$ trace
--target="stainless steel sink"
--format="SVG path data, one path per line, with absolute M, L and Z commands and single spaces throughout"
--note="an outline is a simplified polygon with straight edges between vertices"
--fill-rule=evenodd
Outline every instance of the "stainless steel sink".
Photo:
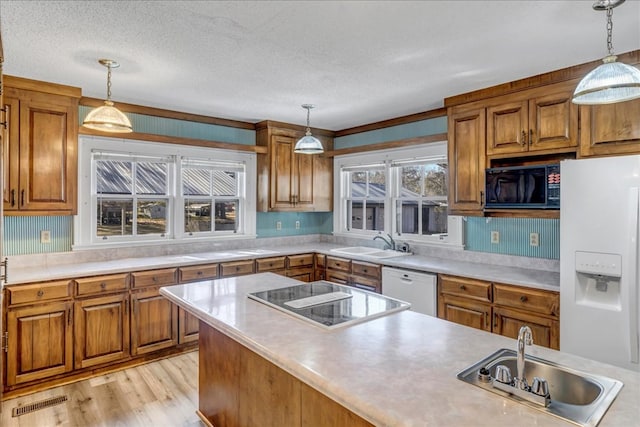
M 582 426 L 596 426 L 623 386 L 622 382 L 607 377 L 589 374 L 565 367 L 546 360 L 527 355 L 525 357 L 525 376 L 530 384 L 535 376 L 546 379 L 549 385 L 550 403 L 547 407 L 540 406 L 511 394 L 493 387 L 493 383 L 498 365 L 507 366 L 512 372 L 516 372 L 516 352 L 508 349 L 501 349 L 459 373 L 457 377 L 461 380 L 539 410 Z M 490 378 L 479 373 L 480 368 L 486 368 L 489 372 Z

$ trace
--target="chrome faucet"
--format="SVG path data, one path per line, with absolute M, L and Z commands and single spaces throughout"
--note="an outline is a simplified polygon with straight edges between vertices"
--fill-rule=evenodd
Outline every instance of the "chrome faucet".
M 385 243 L 385 249 L 389 249 L 396 250 L 396 243 L 390 234 L 387 233 L 388 239 L 386 238 L 381 234 L 374 236 L 373 240 L 380 239 L 384 241 Z
M 523 325 L 519 331 L 517 345 L 517 375 L 514 379 L 514 386 L 521 390 L 526 390 L 528 387 L 524 372 L 525 368 L 525 345 L 533 345 L 532 332 L 529 326 Z

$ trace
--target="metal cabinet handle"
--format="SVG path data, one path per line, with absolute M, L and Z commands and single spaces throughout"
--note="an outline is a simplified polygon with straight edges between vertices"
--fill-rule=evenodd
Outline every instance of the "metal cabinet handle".
M 528 140 L 529 145 L 535 144 L 534 143 L 534 138 L 533 129 L 530 129 L 529 132 L 529 142 Z
M 520 297 L 520 301 L 523 303 L 527 301 L 528 301 L 528 297 L 523 295 L 523 296 Z
M 21 206 L 24 206 L 25 202 L 24 204 L 24 196 L 25 190 L 23 190 L 25 189 L 21 190 Z
M 203 274 L 203 272 L 201 271 L 197 271 L 197 276 L 202 276 Z
M 12 189 L 11 192 L 11 206 L 14 207 L 15 205 L 15 189 Z
M 485 312 L 485 324 L 488 325 L 489 325 L 489 317 L 488 319 L 489 313 L 487 312 Z
M 464 291 L 465 289 L 466 291 L 466 287 L 465 285 L 461 285 L 460 284 L 459 289 Z
M 105 283 L 107 282 L 103 282 L 100 284 L 100 288 L 103 290 L 106 289 L 107 284 Z
M 38 289 L 37 295 L 38 297 L 42 297 L 44 294 L 44 292 L 41 288 L 39 291 Z
M 520 144 L 523 146 L 527 144 L 527 135 L 524 129 L 523 131 L 522 129 L 521 140 Z

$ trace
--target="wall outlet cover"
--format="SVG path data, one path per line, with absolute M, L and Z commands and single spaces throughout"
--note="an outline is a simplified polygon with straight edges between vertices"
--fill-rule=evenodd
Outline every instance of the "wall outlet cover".
M 277 221 L 276 224 L 276 230 L 281 230 L 282 228 L 282 223 L 281 221 Z
M 539 233 L 535 232 L 531 232 L 533 233 L 530 233 L 530 241 L 529 239 L 530 246 L 534 247 L 538 247 L 539 245 Z
M 301 221 L 297 220 L 295 222 L 295 229 L 300 229 L 300 222 Z
M 43 244 L 50 244 L 51 242 L 51 237 L 50 230 L 41 230 L 40 235 L 40 242 Z
M 494 244 L 499 244 L 500 239 L 498 231 L 491 231 L 491 243 Z

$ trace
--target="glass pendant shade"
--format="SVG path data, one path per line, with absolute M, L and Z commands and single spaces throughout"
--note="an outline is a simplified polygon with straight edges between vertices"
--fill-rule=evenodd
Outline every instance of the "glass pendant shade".
M 303 104 L 302 107 L 307 110 L 307 123 L 306 132 L 305 136 L 297 141 L 294 147 L 294 152 L 302 154 L 318 154 L 324 151 L 321 141 L 314 137 L 311 132 L 310 127 L 310 109 L 314 108 L 314 106 L 310 104 Z
M 599 66 L 586 75 L 580 82 L 576 88 L 572 102 L 576 104 L 593 105 L 615 103 L 640 98 L 640 69 L 623 63 L 616 62 L 616 56 L 610 55 L 603 59 L 603 64 Z
M 309 130 L 307 130 L 306 135 L 298 140 L 294 148 L 294 152 L 298 153 L 307 154 L 316 154 L 324 152 L 321 142 L 313 136 Z
M 107 79 L 107 98 L 104 102 L 104 105 L 96 108 L 89 112 L 83 122 L 83 126 L 90 129 L 106 132 L 115 133 L 128 133 L 133 132 L 132 126 L 130 121 L 126 115 L 116 108 L 111 100 L 111 72 L 112 68 L 118 68 L 120 64 L 115 61 L 110 59 L 101 59 L 97 62 L 108 68 Z
M 105 101 L 105 105 L 96 108 L 88 113 L 82 125 L 88 128 L 105 132 L 120 133 L 128 133 L 133 131 L 131 123 L 127 116 L 115 107 L 112 101 Z

